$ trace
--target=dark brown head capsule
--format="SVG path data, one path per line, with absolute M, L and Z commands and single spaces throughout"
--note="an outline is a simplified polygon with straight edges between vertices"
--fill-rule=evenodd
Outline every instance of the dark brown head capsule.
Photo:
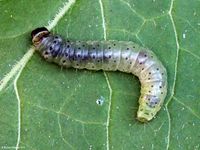
M 31 32 L 32 40 L 34 46 L 35 46 L 39 45 L 43 38 L 44 37 L 48 36 L 50 33 L 47 28 L 43 27 L 39 27 L 41 28 L 37 28 Z

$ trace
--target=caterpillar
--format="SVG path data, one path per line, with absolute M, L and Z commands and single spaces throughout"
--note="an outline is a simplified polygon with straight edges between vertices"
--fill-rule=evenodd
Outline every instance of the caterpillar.
M 120 41 L 76 41 L 63 40 L 60 35 L 53 35 L 44 27 L 34 29 L 31 34 L 32 38 L 32 42 L 35 48 L 47 61 L 55 63 L 63 67 L 67 68 L 71 67 L 79 69 L 99 70 L 112 71 L 120 71 L 128 73 L 131 73 L 139 78 L 141 85 L 141 94 L 139 100 L 139 107 L 137 113 L 137 119 L 142 122 L 147 122 L 153 119 L 157 113 L 160 109 L 163 103 L 167 93 L 167 74 L 166 70 L 162 64 L 153 52 L 132 42 Z

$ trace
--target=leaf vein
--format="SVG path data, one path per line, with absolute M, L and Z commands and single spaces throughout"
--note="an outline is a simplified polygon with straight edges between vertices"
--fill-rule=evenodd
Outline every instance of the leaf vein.
M 169 148 L 170 143 L 171 127 L 171 119 L 169 111 L 168 106 L 171 101 L 174 94 L 176 82 L 177 76 L 178 61 L 179 57 L 179 50 L 180 48 L 178 38 L 177 30 L 176 28 L 174 19 L 172 15 L 172 11 L 174 3 L 175 0 L 171 0 L 170 7 L 168 12 L 172 25 L 174 33 L 176 45 L 176 53 L 177 51 L 176 55 L 175 66 L 174 76 L 172 88 L 172 92 L 170 97 L 168 101 L 166 102 L 165 106 L 168 118 L 168 132 L 167 141 L 166 150 L 170 149 Z
M 199 56 L 188 50 L 181 47 L 180 50 L 184 51 L 188 53 L 197 59 L 200 60 L 200 56 Z
M 178 100 L 174 95 L 173 98 L 173 99 L 180 104 L 189 110 L 190 113 L 191 111 L 192 115 L 193 115 L 199 119 L 200 121 L 200 116 L 193 111 L 192 108 L 191 108 L 182 102 Z

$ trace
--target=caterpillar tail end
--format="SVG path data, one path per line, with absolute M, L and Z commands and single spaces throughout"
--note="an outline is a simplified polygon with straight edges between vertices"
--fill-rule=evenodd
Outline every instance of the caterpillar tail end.
M 137 112 L 137 120 L 139 120 L 139 121 L 144 123 L 147 122 L 151 121 L 156 115 L 161 108 L 161 106 L 164 100 L 165 96 L 165 94 L 163 97 L 159 97 L 154 95 L 145 94 L 141 94 L 139 101 L 139 108 Z
M 138 111 L 137 114 L 137 120 L 141 122 L 145 123 L 151 120 L 152 118 L 153 120 L 153 117 L 148 115 L 149 114 L 143 113 L 145 112 Z
M 141 104 L 139 107 L 139 108 L 137 112 L 137 120 L 144 123 L 151 121 L 154 117 L 155 119 L 155 116 L 160 109 L 162 107 L 158 106 L 154 108 L 150 108 L 146 106 L 144 105 L 146 104 Z

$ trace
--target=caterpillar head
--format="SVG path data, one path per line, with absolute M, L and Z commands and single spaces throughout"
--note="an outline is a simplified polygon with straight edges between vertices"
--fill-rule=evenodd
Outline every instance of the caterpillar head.
M 44 37 L 48 36 L 50 33 L 47 28 L 43 27 L 39 27 L 41 28 L 37 28 L 31 32 L 32 40 L 34 46 L 38 46 Z

